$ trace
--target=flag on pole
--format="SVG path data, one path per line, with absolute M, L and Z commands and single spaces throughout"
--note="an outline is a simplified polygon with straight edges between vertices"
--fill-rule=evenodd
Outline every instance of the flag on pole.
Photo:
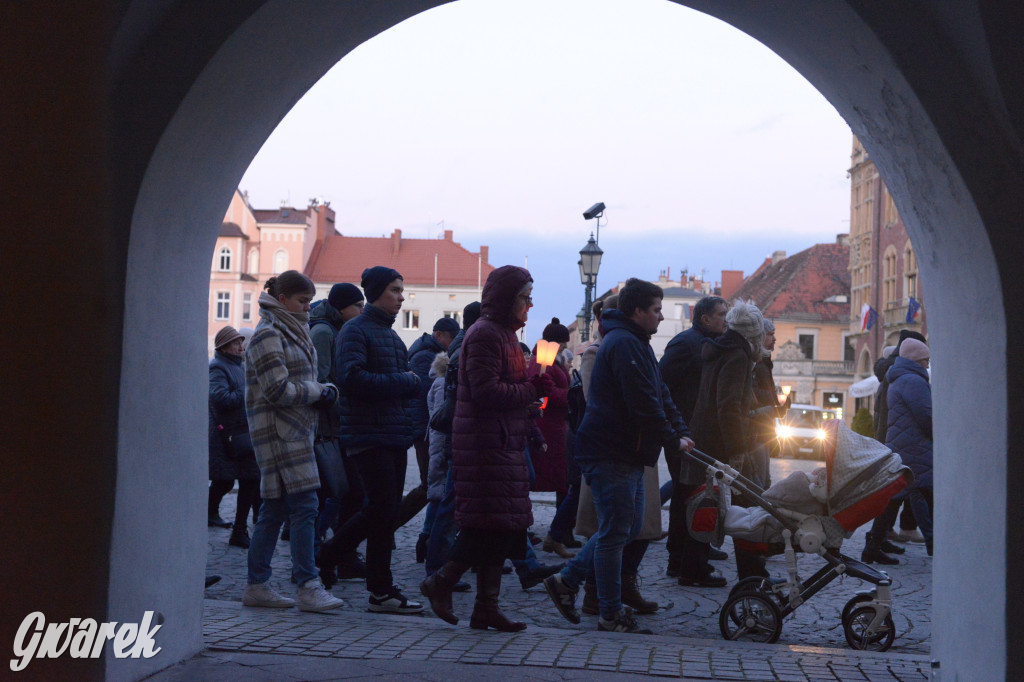
M 862 305 L 861 313 L 862 319 L 862 327 L 861 331 L 870 330 L 877 320 L 877 311 L 866 303 Z
M 908 309 L 906 316 L 906 323 L 911 324 L 915 322 L 917 317 L 919 314 L 921 307 L 920 303 L 912 297 L 909 297 Z

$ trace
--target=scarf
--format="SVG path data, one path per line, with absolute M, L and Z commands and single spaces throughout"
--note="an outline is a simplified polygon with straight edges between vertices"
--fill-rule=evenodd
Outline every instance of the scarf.
M 307 347 L 307 350 L 312 348 L 312 343 L 309 333 L 308 321 L 309 317 L 308 313 L 294 313 L 290 311 L 279 301 L 264 291 L 260 295 L 258 301 L 262 314 L 267 312 L 268 321 L 277 321 L 286 329 L 302 344 Z

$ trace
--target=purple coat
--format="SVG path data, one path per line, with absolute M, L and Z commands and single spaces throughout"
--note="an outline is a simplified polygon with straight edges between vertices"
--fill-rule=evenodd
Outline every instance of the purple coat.
M 524 454 L 531 423 L 528 406 L 538 398 L 536 390 L 528 380 L 526 362 L 514 332 L 523 325 L 512 314 L 515 297 L 532 278 L 526 269 L 504 265 L 490 274 L 482 292 L 481 318 L 466 332 L 460 351 L 457 400 L 452 437 L 454 487 L 456 499 L 455 519 L 460 528 L 518 531 L 527 529 L 533 523 L 528 465 Z

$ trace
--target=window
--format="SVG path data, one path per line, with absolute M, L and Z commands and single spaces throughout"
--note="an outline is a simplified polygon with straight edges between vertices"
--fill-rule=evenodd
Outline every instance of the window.
M 252 293 L 243 293 L 242 312 L 242 321 L 251 321 L 251 311 Z
M 258 273 L 259 269 L 259 252 L 255 247 L 249 251 L 249 256 L 248 273 L 254 275 Z
M 403 313 L 403 329 L 418 330 L 419 328 L 419 310 L 405 310 Z
M 843 361 L 852 364 L 855 360 L 855 349 L 851 343 L 848 334 L 843 334 L 842 341 L 844 351 L 843 356 Z
M 288 269 L 288 252 L 282 249 L 275 252 L 274 256 L 273 273 L 276 274 L 280 274 Z
M 461 327 L 462 315 L 461 311 L 444 311 L 443 317 L 448 318 L 454 319 Z
M 219 258 L 218 269 L 221 271 L 230 271 L 232 262 L 232 253 L 231 249 L 227 247 L 223 247 L 219 252 Z
M 914 297 L 916 300 L 919 296 L 918 287 L 918 269 L 915 255 L 911 245 L 908 241 L 903 254 L 904 266 L 904 290 L 907 297 Z
M 890 246 L 885 253 L 883 260 L 883 299 L 882 304 L 888 309 L 896 306 L 899 302 L 899 296 L 897 290 L 897 281 L 896 277 L 897 269 L 897 256 L 895 247 Z
M 802 331 L 797 329 L 797 342 L 806 359 L 814 359 L 815 357 L 817 332 L 813 331 Z
M 229 292 L 217 292 L 216 301 L 215 320 L 228 320 L 230 317 L 230 300 L 231 296 Z

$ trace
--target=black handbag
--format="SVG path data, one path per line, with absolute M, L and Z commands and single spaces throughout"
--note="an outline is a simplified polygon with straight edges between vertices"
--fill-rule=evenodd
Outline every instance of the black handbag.
M 349 491 L 349 484 L 345 470 L 339 438 L 317 438 L 314 443 L 314 451 L 322 488 L 329 497 L 340 499 Z
M 573 433 L 576 433 L 582 422 L 586 407 L 586 397 L 583 391 L 583 385 L 581 376 L 578 370 L 573 369 L 571 375 L 571 379 L 567 394 L 567 420 L 569 427 Z
M 223 425 L 218 425 L 217 428 L 220 435 L 225 454 L 228 459 L 238 461 L 255 459 L 255 453 L 250 434 L 247 428 L 230 431 L 224 428 Z

